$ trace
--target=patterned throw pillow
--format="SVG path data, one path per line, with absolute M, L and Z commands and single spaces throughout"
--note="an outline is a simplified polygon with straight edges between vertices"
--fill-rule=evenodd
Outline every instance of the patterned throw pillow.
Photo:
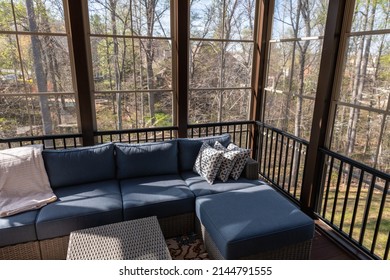
M 223 151 L 219 151 L 215 149 L 206 143 L 203 143 L 201 147 L 195 162 L 193 169 L 193 171 L 197 173 L 204 178 L 205 178 L 208 183 L 213 184 L 219 170 L 223 156 Z
M 216 141 L 214 145 L 215 150 L 216 149 L 224 152 L 220 168 L 218 174 L 217 173 L 217 178 L 224 182 L 226 182 L 227 181 L 232 170 L 237 159 L 240 154 L 240 151 L 230 151 L 217 141 Z
M 241 174 L 245 167 L 247 160 L 250 156 L 250 150 L 241 148 L 236 145 L 232 143 L 230 143 L 227 148 L 230 151 L 239 151 L 239 155 L 237 155 L 237 159 L 231 172 L 230 175 L 233 179 L 237 180 L 241 175 Z

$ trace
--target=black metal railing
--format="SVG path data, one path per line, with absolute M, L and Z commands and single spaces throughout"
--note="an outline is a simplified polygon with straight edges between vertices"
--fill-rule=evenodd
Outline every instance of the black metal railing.
M 390 229 L 390 198 L 389 193 L 390 175 L 377 170 L 338 154 L 325 149 L 320 149 L 324 159 L 322 182 L 322 192 L 320 195 L 320 202 L 318 206 L 317 215 L 334 229 L 360 248 L 374 258 L 385 259 L 389 259 Z
M 96 138 L 96 144 L 111 142 L 140 143 L 161 141 L 178 138 L 178 127 L 174 126 L 164 127 L 147 128 L 107 131 L 97 131 L 93 133 Z M 214 136 L 230 132 L 233 142 L 242 147 L 249 148 L 251 138 L 253 141 L 253 135 L 252 130 L 254 122 L 250 121 L 242 121 L 240 122 L 212 123 L 210 124 L 193 124 L 188 126 L 187 133 L 188 137 L 193 138 L 207 136 Z M 66 134 L 62 135 L 37 136 L 0 139 L 0 149 L 17 147 L 34 144 L 43 144 L 46 149 L 61 149 L 72 148 L 82 146 L 82 134 Z
M 210 136 L 220 135 L 226 133 L 230 133 L 232 142 L 239 146 L 243 148 L 250 148 L 250 144 L 254 139 L 253 131 L 253 127 L 255 122 L 251 121 L 238 121 L 236 122 L 215 123 L 201 124 L 192 124 L 188 125 L 187 133 L 187 137 L 192 138 Z
M 352 244 L 374 259 L 389 259 L 390 233 L 390 198 L 389 193 L 390 175 L 379 171 L 346 157 L 325 149 L 320 149 L 320 153 L 323 159 L 323 165 L 321 185 L 317 194 L 318 200 L 314 215 L 321 219 Z M 260 122 L 256 122 L 258 130 L 258 150 L 257 159 L 259 163 L 259 174 L 277 188 L 283 191 L 298 204 L 300 204 L 300 195 L 303 184 L 303 176 L 306 163 L 306 155 L 309 143 L 283 131 Z
M 44 149 L 62 149 L 78 147 L 82 145 L 82 134 L 63 134 L 61 135 L 37 136 L 0 139 L 0 149 L 4 149 L 36 144 L 43 144 Z
M 308 143 L 307 141 L 300 139 L 279 129 L 277 129 L 260 122 L 256 122 L 258 130 L 258 150 L 257 159 L 259 163 L 259 174 L 268 181 L 294 199 L 299 204 L 301 192 L 303 175 L 306 162 L 306 158 Z
M 177 132 L 178 128 L 174 126 L 169 127 L 159 127 L 151 128 L 133 129 L 110 131 L 98 131 L 93 134 L 97 137 L 97 143 L 115 142 L 136 143 L 155 142 L 173 139 L 177 137 Z

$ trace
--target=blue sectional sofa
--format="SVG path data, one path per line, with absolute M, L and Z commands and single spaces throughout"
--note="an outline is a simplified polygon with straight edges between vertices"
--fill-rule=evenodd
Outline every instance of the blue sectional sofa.
M 169 237 L 194 231 L 195 219 L 195 197 L 257 186 L 264 183 L 256 179 L 248 179 L 243 176 L 237 180 L 230 180 L 224 183 L 216 181 L 212 186 L 201 177 L 192 171 L 194 163 L 203 141 L 213 145 L 216 140 L 226 147 L 230 142 L 230 134 L 219 136 L 189 139 L 178 139 L 161 142 L 137 144 L 111 143 L 79 148 L 62 150 L 43 150 L 43 158 L 51 186 L 58 199 L 38 210 L 26 212 L 0 219 L 0 259 L 65 259 L 70 231 L 127 220 L 140 218 L 154 215 L 158 217 L 164 236 Z

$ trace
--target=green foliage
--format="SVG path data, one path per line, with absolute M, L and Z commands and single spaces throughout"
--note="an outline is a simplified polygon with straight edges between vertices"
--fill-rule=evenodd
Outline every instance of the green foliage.
M 163 127 L 172 126 L 172 118 L 171 114 L 169 114 L 162 112 L 157 112 L 155 115 L 155 127 Z M 145 117 L 147 123 L 151 123 L 151 118 L 149 117 Z

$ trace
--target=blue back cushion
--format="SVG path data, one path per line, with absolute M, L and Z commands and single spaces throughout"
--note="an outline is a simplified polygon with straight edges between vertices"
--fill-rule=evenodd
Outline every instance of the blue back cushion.
M 178 161 L 177 157 L 178 149 L 176 140 L 168 140 L 170 141 L 136 144 L 115 143 L 117 171 L 117 178 L 121 179 L 150 176 L 160 175 L 177 174 L 178 172 Z
M 45 166 L 52 188 L 56 188 L 105 180 L 114 179 L 115 174 L 114 146 L 111 142 L 107 144 L 97 145 L 95 146 L 61 150 L 43 150 L 43 157 Z
M 230 134 L 224 134 L 222 135 L 214 136 L 198 138 L 186 138 L 178 139 L 179 155 L 179 165 L 180 171 L 185 171 L 192 170 L 198 154 L 203 142 L 207 143 L 213 147 L 216 141 L 220 142 L 224 147 L 227 147 L 231 140 Z

